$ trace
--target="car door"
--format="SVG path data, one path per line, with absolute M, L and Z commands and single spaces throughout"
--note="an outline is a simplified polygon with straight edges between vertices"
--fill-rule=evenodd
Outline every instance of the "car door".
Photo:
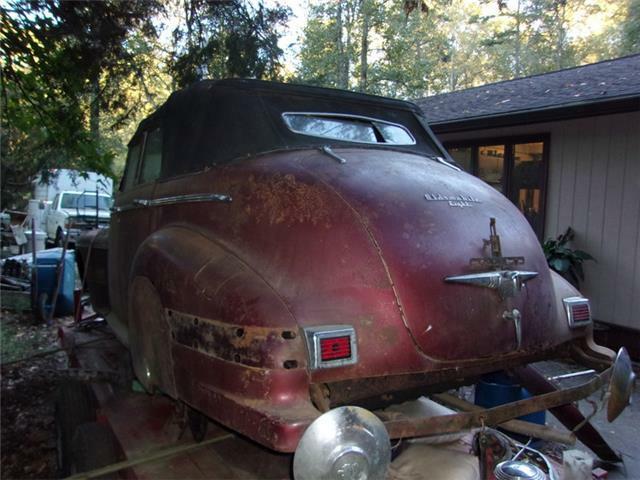
M 153 197 L 157 179 L 160 173 L 162 158 L 162 129 L 156 124 L 135 137 L 130 144 L 125 173 L 118 193 L 116 197 L 110 223 L 109 244 L 109 289 L 113 311 L 117 317 L 113 323 L 121 323 L 120 328 L 127 329 L 128 292 L 132 262 L 139 247 L 149 235 L 155 222 L 153 210 L 146 205 Z

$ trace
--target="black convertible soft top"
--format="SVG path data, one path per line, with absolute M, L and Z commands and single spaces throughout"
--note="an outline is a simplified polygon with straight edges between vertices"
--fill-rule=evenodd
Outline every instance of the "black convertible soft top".
M 206 167 L 275 150 L 309 148 L 324 146 L 363 146 L 367 148 L 391 148 L 387 145 L 365 145 L 338 140 L 308 136 L 295 133 L 288 128 L 281 115 L 286 112 L 311 112 L 354 115 L 373 118 L 402 125 L 410 131 L 416 140 L 415 145 L 392 146 L 393 148 L 427 155 L 443 155 L 434 140 L 418 107 L 409 102 L 339 90 L 245 79 L 203 80 L 172 94 L 163 105 L 139 125 L 134 141 L 144 132 L 161 127 L 163 132 L 163 157 L 162 178 L 201 170 Z

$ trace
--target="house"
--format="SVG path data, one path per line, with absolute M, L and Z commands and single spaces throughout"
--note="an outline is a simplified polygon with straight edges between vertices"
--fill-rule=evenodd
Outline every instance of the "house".
M 518 205 L 541 240 L 555 237 L 571 226 L 576 233 L 573 246 L 589 252 L 598 262 L 585 262 L 586 281 L 581 285 L 582 292 L 591 299 L 594 319 L 614 327 L 611 334 L 622 332 L 624 341 L 640 347 L 640 53 L 621 58 L 529 77 L 500 82 L 416 100 L 425 114 L 434 133 L 463 168 L 488 182 Z

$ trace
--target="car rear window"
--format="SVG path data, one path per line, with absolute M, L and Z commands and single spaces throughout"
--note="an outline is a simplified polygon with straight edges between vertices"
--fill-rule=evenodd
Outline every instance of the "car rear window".
M 415 145 L 415 140 L 409 131 L 403 126 L 380 120 L 360 116 L 318 113 L 286 112 L 282 114 L 283 119 L 289 129 L 295 133 L 317 137 L 325 138 L 358 143 L 397 145 Z

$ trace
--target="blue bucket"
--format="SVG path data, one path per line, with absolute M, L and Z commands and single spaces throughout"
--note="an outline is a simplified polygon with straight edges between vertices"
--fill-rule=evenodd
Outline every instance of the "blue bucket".
M 484 375 L 479 383 L 475 386 L 475 404 L 482 407 L 489 408 L 516 401 L 529 398 L 533 395 L 503 372 L 495 372 L 493 373 Z M 545 425 L 546 417 L 546 411 L 541 411 L 519 417 L 519 419 L 533 423 Z
M 44 314 L 48 315 L 51 310 L 53 302 L 53 298 L 57 277 L 57 267 L 60 261 L 62 254 L 62 248 L 57 248 L 37 252 L 36 260 L 37 272 L 37 286 L 38 298 L 44 293 L 47 295 L 44 307 Z M 73 293 L 75 288 L 75 252 L 72 250 L 67 250 L 65 256 L 61 281 L 56 304 L 55 315 L 60 316 L 70 315 L 74 313 L 74 297 Z

